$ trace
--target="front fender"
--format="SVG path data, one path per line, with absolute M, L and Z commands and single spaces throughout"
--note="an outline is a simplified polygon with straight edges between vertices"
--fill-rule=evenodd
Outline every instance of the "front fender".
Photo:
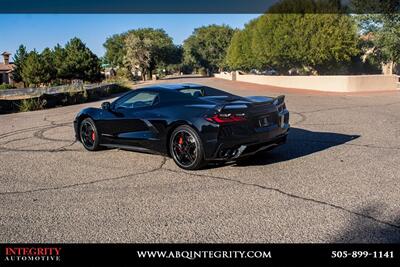
M 83 110 L 79 111 L 74 120 L 73 123 L 75 134 L 76 141 L 77 140 L 79 140 L 79 126 L 82 120 L 89 117 L 93 119 L 95 121 L 99 119 L 101 115 L 102 110 L 97 108 L 89 107 L 90 108 L 81 109 Z

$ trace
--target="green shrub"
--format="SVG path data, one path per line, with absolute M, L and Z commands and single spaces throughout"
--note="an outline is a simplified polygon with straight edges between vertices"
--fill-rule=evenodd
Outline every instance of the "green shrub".
M 12 89 L 17 88 L 15 86 L 8 84 L 0 84 L 0 89 Z
M 199 74 L 203 76 L 207 76 L 207 69 L 202 67 L 202 68 L 199 69 Z
M 132 73 L 129 69 L 125 68 L 121 68 L 116 71 L 116 77 L 114 77 L 118 79 L 122 80 L 120 79 L 134 80 L 134 77 Z
M 44 108 L 45 102 L 38 98 L 29 98 L 31 99 L 27 99 L 21 100 L 21 101 L 19 105 L 19 111 L 24 112 L 29 111 L 40 110 Z
M 82 104 L 83 103 L 84 103 L 90 100 L 90 97 L 88 91 L 85 89 L 83 89 L 83 94 L 82 92 L 80 100 Z
M 127 82 L 118 82 L 114 85 L 108 86 L 106 90 L 105 91 L 105 95 L 103 96 L 109 96 L 115 94 L 126 92 L 130 90 L 131 90 Z

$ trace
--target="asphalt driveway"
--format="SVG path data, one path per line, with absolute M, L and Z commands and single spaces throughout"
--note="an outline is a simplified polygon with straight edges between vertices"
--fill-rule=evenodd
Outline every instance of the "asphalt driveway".
M 287 144 L 273 151 L 260 154 L 250 161 L 191 172 L 180 170 L 169 158 L 114 149 L 90 153 L 74 140 L 72 121 L 77 111 L 86 106 L 99 106 L 101 102 L 97 102 L 26 113 L 0 115 L 0 242 L 396 242 L 400 241 L 400 93 L 388 93 L 361 95 L 324 94 L 282 89 L 209 78 L 192 78 L 167 82 L 194 82 L 206 84 L 244 95 L 271 95 L 286 94 L 292 127 Z

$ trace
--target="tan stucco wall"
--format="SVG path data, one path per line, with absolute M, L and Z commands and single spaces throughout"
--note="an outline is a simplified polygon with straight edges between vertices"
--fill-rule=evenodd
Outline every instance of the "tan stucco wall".
M 232 77 L 233 73 L 226 72 L 223 72 L 219 73 L 215 73 L 214 75 L 216 78 L 220 78 L 230 80 L 232 80 Z
M 329 92 L 362 92 L 385 91 L 399 90 L 397 88 L 398 77 L 395 75 L 361 75 L 347 76 L 343 75 L 333 76 L 275 76 L 253 75 L 242 75 L 237 73 L 236 78 L 237 81 L 275 86 L 279 87 L 300 89 L 324 91 Z M 232 80 L 232 74 L 226 73 L 215 75 L 215 77 Z

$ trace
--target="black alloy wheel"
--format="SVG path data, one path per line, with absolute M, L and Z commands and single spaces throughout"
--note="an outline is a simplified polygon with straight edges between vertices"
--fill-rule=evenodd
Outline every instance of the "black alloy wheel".
M 86 118 L 81 122 L 80 127 L 80 139 L 83 145 L 87 150 L 92 151 L 98 150 L 100 148 L 99 143 L 99 139 L 97 129 L 94 122 L 91 118 Z
M 170 139 L 170 153 L 174 160 L 177 165 L 182 168 L 188 170 L 196 170 L 202 168 L 205 164 L 204 156 L 204 152 L 201 140 L 199 136 L 196 131 L 192 128 L 186 125 L 183 125 L 176 128 L 173 132 Z

